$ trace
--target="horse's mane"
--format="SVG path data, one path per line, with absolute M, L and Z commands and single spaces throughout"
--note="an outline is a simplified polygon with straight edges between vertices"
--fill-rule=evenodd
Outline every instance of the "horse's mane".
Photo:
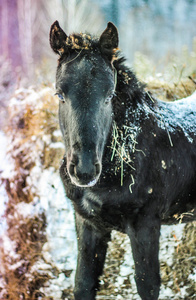
M 135 103 L 135 101 L 140 102 L 144 97 L 144 90 L 145 84 L 141 83 L 137 78 L 134 72 L 126 65 L 126 61 L 125 57 L 122 57 L 120 52 L 119 51 L 117 58 L 114 62 L 113 64 L 115 68 L 117 71 L 118 78 L 117 83 L 117 92 L 128 94 L 132 104 L 133 106 Z
M 138 80 L 135 74 L 126 64 L 126 59 L 122 56 L 119 50 L 116 56 L 116 60 L 114 60 L 113 65 L 116 71 L 117 75 L 117 81 L 114 100 L 114 104 L 113 106 L 114 110 L 115 118 L 118 122 L 120 124 L 125 121 L 125 115 L 128 111 L 133 110 L 139 105 L 137 104 L 142 104 L 146 99 L 145 85 Z

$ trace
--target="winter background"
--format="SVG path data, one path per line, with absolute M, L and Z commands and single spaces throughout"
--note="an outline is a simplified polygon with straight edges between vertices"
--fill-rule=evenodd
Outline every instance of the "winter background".
M 174 100 L 188 96 L 195 90 L 196 59 L 196 0 L 167 0 L 163 1 L 149 0 L 30 0 L 0 0 L 0 175 L 0 299 L 30 299 L 43 299 L 48 300 L 73 299 L 72 293 L 77 253 L 77 244 L 75 232 L 73 211 L 70 201 L 66 197 L 58 173 L 58 168 L 64 151 L 58 124 L 58 102 L 54 95 L 55 70 L 57 58 L 49 47 L 48 38 L 50 25 L 57 19 L 67 34 L 76 31 L 85 31 L 99 35 L 105 28 L 108 21 L 112 21 L 119 28 L 120 45 L 129 65 L 135 69 L 140 79 L 146 82 L 150 89 L 163 99 Z M 195 222 L 187 226 L 180 224 L 173 226 L 162 226 L 160 245 L 160 256 L 162 280 L 160 299 L 196 299 Z M 109 247 L 104 274 L 101 280 L 101 289 L 96 299 L 128 299 L 139 300 L 134 281 L 134 265 L 128 238 L 113 231 L 113 237 Z

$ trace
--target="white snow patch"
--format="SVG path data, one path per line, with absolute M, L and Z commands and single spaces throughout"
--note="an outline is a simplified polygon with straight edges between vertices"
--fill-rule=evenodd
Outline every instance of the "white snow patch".
M 62 134 L 60 130 L 56 130 L 53 132 L 53 136 L 56 137 L 62 137 Z
M 159 258 L 160 260 L 165 262 L 169 265 L 171 266 L 172 264 L 172 260 L 175 248 L 179 243 L 182 237 L 185 224 L 179 224 L 175 225 L 162 225 L 161 227 L 160 246 L 160 253 Z
M 195 269 L 193 274 L 191 274 L 189 275 L 189 279 L 194 281 L 195 283 L 196 281 L 196 269 Z
M 74 278 L 74 271 L 72 272 L 70 277 L 66 277 L 64 273 L 65 270 L 75 270 L 76 266 L 77 250 L 76 235 L 75 230 L 73 209 L 70 200 L 66 198 L 63 186 L 61 182 L 59 174 L 52 168 L 40 172 L 39 166 L 35 166 L 29 177 L 29 182 L 33 182 L 39 192 L 39 198 L 35 197 L 34 201 L 34 211 L 44 211 L 46 216 L 47 225 L 46 229 L 47 243 L 42 247 L 42 253 L 45 261 L 38 261 L 32 268 L 31 273 L 35 270 L 43 271 L 47 271 L 47 273 L 52 273 L 51 266 L 55 266 L 58 270 L 59 274 L 48 281 L 41 290 L 47 297 L 54 297 L 55 300 L 60 300 L 62 295 L 62 291 L 66 288 L 73 286 Z M 39 176 L 35 175 L 39 174 Z
M 64 149 L 65 148 L 63 143 L 61 142 L 55 142 L 57 143 L 52 143 L 50 144 L 50 148 L 58 149 L 61 148 L 59 149 Z
M 16 242 L 11 240 L 10 239 L 6 234 L 3 234 L 2 237 L 3 248 L 6 255 L 6 252 L 10 259 L 10 263 L 11 261 L 11 259 L 18 259 L 20 256 L 16 253 L 15 249 L 17 248 Z M 8 267 L 10 267 L 9 265 Z
M 4 183 L 2 182 L 2 178 L 8 178 L 12 177 L 14 173 L 13 168 L 13 166 L 8 157 L 6 154 L 7 148 L 7 138 L 3 132 L 1 130 L 0 133 L 0 145 L 1 143 L 0 152 L 0 237 L 2 236 L 6 228 L 6 221 L 4 217 L 4 214 L 6 209 L 6 205 L 8 201 L 8 197 L 6 192 Z M 1 238 L 0 240 L 0 245 L 1 243 Z

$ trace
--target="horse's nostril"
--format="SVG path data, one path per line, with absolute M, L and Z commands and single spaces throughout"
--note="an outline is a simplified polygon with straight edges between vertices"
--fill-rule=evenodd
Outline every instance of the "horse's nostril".
M 69 171 L 70 175 L 73 176 L 75 175 L 76 169 L 75 164 L 71 163 L 70 162 Z
M 100 173 L 101 167 L 99 163 L 96 163 L 95 165 L 96 171 L 96 175 L 99 175 Z

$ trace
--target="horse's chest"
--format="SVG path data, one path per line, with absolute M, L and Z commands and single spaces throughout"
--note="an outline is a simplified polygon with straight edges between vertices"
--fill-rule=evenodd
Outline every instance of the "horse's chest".
M 128 213 L 124 206 L 119 205 L 116 203 L 107 202 L 107 199 L 106 201 L 101 197 L 90 192 L 89 192 L 85 194 L 81 200 L 81 204 L 79 205 L 83 208 L 82 209 L 81 213 L 85 219 L 87 219 L 89 223 L 90 223 L 99 229 L 104 230 L 108 230 L 115 229 L 120 231 L 124 231 L 125 224 L 125 220 L 126 220 L 128 216 L 127 213 Z M 130 218 L 130 213 L 129 216 Z
M 84 195 L 81 201 L 81 205 L 84 211 L 88 217 L 93 218 L 97 217 L 101 214 L 102 204 L 101 200 L 97 197 L 90 193 L 86 194 L 88 195 Z

